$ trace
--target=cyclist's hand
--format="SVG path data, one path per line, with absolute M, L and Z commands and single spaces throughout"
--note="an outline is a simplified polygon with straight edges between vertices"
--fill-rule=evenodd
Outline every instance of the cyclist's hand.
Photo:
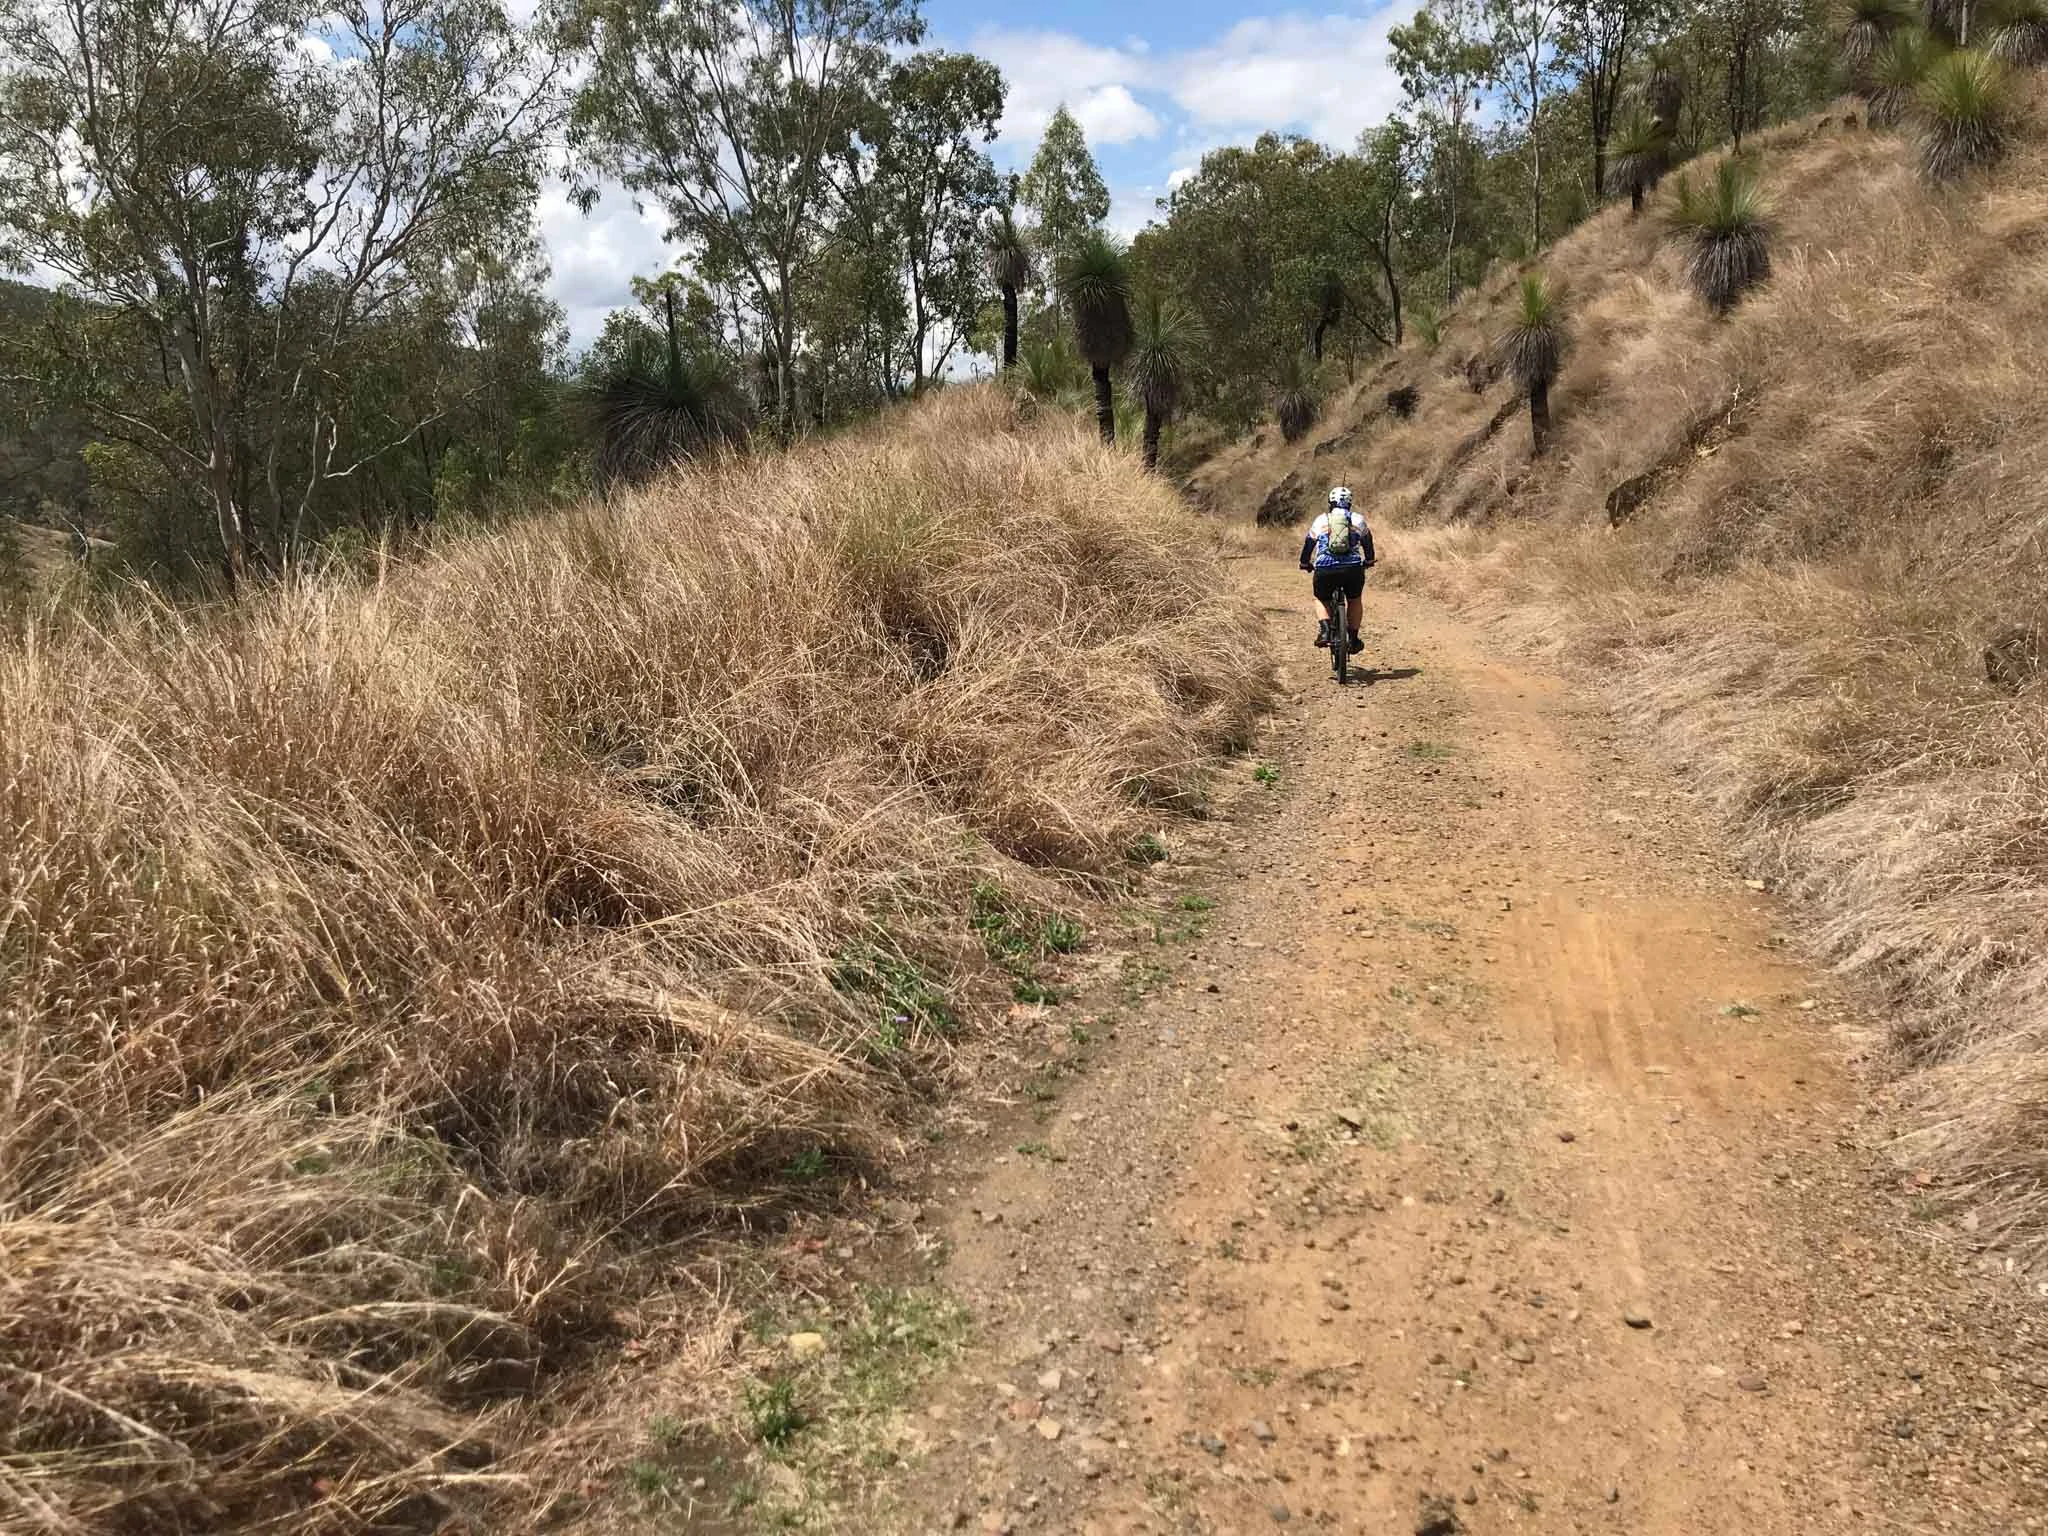
M 1309 562 L 1304 561 L 1300 563 L 1300 569 L 1304 572 L 1312 572 L 1313 568 Z

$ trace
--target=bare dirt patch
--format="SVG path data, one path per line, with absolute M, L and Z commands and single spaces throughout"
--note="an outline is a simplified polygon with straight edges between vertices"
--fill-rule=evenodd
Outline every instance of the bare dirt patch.
M 1761 1532 L 2040 1529 L 2048 1464 L 2039 1328 L 2014 1285 L 1931 1238 L 1923 1192 L 1901 1186 L 1883 1149 L 1888 1122 L 1860 1100 L 1851 1072 L 1869 1032 L 1853 1008 L 1774 934 L 1772 901 L 1722 855 L 1704 819 L 1599 711 L 1555 681 L 1501 662 L 1420 598 L 1374 594 L 1365 655 L 1385 680 L 1339 693 L 1316 663 L 1291 570 L 1265 562 L 1253 574 L 1289 664 L 1289 717 L 1181 878 L 1217 901 L 1174 949 L 1175 976 L 1132 1002 L 1092 1071 L 1065 1088 L 1028 1151 L 985 1142 L 959 1150 L 918 1222 L 945 1244 L 937 1280 L 973 1317 L 973 1342 L 911 1399 L 899 1424 L 909 1466 L 815 1520 L 843 1530 L 1252 1531 L 1283 1523 L 1339 1531 Z

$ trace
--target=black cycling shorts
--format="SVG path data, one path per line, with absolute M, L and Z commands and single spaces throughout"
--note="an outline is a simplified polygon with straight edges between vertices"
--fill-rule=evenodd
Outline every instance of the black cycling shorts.
M 1348 601 L 1361 599 L 1365 578 L 1365 568 L 1362 563 L 1348 566 L 1317 567 L 1313 573 L 1313 594 L 1316 600 L 1327 604 L 1334 594 L 1341 592 Z

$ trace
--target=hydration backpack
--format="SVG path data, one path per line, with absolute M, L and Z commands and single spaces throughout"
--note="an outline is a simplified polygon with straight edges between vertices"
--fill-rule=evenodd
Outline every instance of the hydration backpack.
M 1334 508 L 1328 513 L 1325 547 L 1330 558 L 1337 561 L 1350 561 L 1357 552 L 1357 530 L 1349 510 Z

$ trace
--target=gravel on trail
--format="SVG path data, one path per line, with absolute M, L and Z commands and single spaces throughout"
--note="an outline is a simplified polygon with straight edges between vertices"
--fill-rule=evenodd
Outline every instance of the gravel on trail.
M 1236 767 L 1213 821 L 1175 848 L 1169 877 L 1217 903 L 1174 952 L 1173 975 L 1114 1015 L 1114 1032 L 1031 1134 L 1052 1156 L 1007 1156 L 1010 1126 L 944 1155 L 917 1226 L 947 1245 L 936 1279 L 973 1314 L 973 1343 L 904 1407 L 914 1454 L 838 1520 L 846 1531 L 1246 1532 L 1257 1530 L 1736 1534 L 2048 1530 L 2048 1354 L 2021 1287 L 1927 1212 L 1886 1151 L 1893 1122 L 1853 1072 L 1876 1035 L 1851 1000 L 1773 932 L 1774 900 L 1744 881 L 1703 814 L 1590 697 L 1494 652 L 1470 627 L 1407 592 L 1369 592 L 1365 684 L 1339 690 L 1321 664 L 1294 571 L 1262 559 L 1248 576 L 1273 617 L 1290 697 L 1260 750 L 1279 778 Z

